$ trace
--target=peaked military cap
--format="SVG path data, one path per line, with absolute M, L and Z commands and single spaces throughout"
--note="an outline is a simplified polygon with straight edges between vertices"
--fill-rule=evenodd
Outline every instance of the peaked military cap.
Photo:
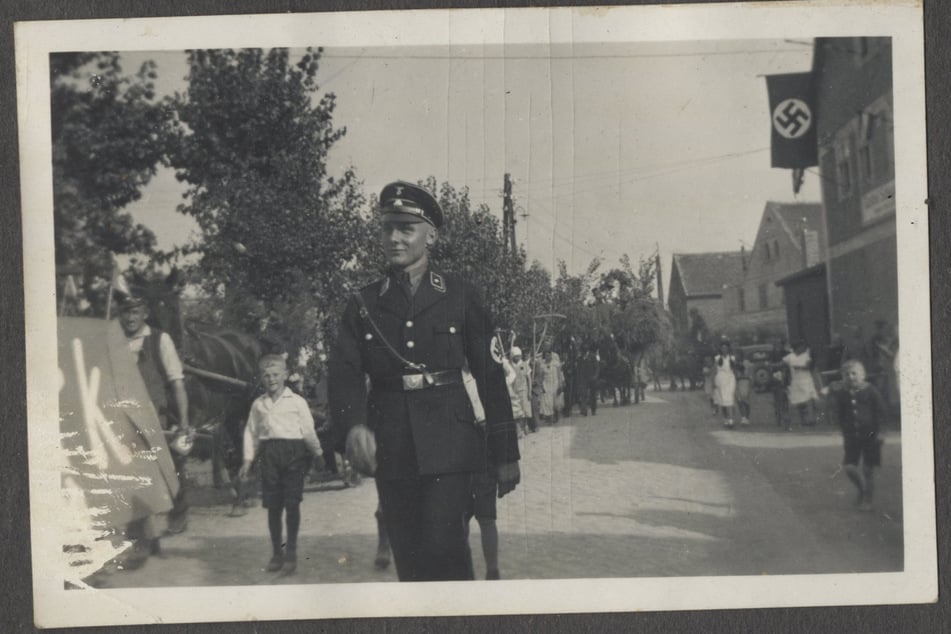
M 426 190 L 409 182 L 397 181 L 384 186 L 380 195 L 380 214 L 402 214 L 415 217 L 420 221 L 427 222 L 438 229 L 443 223 L 443 213 L 436 199 Z
M 118 303 L 120 310 L 124 310 L 147 305 L 145 298 L 140 295 L 133 293 L 128 294 L 124 293 L 117 293 L 119 296 Z

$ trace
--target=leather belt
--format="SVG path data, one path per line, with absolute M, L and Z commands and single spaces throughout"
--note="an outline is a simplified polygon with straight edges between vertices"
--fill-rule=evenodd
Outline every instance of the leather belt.
M 456 384 L 463 382 L 461 371 L 457 369 L 448 370 L 390 376 L 371 377 L 372 389 L 381 391 L 392 392 L 414 391 L 432 387 Z

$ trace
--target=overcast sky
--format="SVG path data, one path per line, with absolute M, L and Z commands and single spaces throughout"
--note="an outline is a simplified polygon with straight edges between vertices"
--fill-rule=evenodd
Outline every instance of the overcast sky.
M 337 173 L 352 164 L 370 194 L 395 178 L 415 181 L 432 175 L 457 187 L 469 186 L 474 203 L 485 202 L 500 217 L 503 173 L 512 173 L 517 210 L 516 239 L 552 272 L 563 258 L 573 273 L 584 269 L 594 256 L 602 256 L 611 267 L 624 252 L 634 259 L 652 254 L 658 244 L 668 278 L 671 253 L 735 250 L 744 242 L 750 246 L 766 201 L 819 201 L 818 175 L 808 174 L 799 198 L 793 197 L 790 171 L 770 168 L 768 102 L 763 74 L 809 71 L 813 52 L 810 41 L 747 40 L 545 46 L 536 44 L 477 47 L 326 48 L 319 73 L 323 89 L 337 94 L 334 122 L 349 131 L 330 153 L 330 170 Z M 131 207 L 135 217 L 155 230 L 162 248 L 185 242 L 195 225 L 175 212 L 183 187 L 165 170 L 145 189 L 143 199 Z M 134 71 L 144 58 L 158 62 L 160 93 L 183 89 L 186 72 L 183 52 L 124 53 L 125 70 Z

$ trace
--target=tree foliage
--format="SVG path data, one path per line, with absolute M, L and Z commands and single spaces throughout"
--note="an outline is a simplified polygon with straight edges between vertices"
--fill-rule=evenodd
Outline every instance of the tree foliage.
M 155 254 L 155 235 L 147 226 L 136 223 L 124 207 L 140 198 L 142 189 L 155 174 L 168 149 L 171 112 L 167 103 L 156 99 L 153 81 L 157 71 L 154 61 L 145 62 L 133 76 L 123 72 L 119 54 L 114 52 L 57 53 L 50 56 L 51 122 L 53 173 L 55 256 L 59 269 L 77 273 L 83 287 L 80 291 L 92 304 L 93 312 L 102 313 L 113 266 L 112 254 Z
M 309 48 L 295 61 L 287 49 L 197 50 L 187 52 L 188 89 L 175 97 L 178 125 L 176 148 L 171 160 L 179 180 L 187 183 L 186 201 L 178 210 L 196 219 L 202 236 L 190 249 L 201 257 L 191 273 L 210 295 L 220 299 L 226 319 L 246 329 L 270 330 L 291 348 L 314 343 L 320 338 L 318 327 L 327 322 L 333 299 L 345 297 L 340 269 L 362 267 L 370 235 L 365 198 L 355 174 L 351 169 L 338 179 L 328 175 L 327 157 L 332 145 L 345 134 L 345 129 L 333 126 L 334 94 L 321 92 L 317 76 L 321 49 Z

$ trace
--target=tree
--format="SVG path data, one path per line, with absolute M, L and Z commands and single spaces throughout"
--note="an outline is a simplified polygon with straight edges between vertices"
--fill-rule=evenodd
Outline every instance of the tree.
M 302 345 L 316 345 L 331 322 L 337 306 L 347 295 L 341 270 L 367 270 L 371 230 L 362 186 L 352 168 L 337 179 L 327 174 L 328 151 L 346 132 L 331 122 L 336 100 L 333 93 L 322 93 L 317 79 L 321 49 L 308 48 L 294 61 L 286 48 L 227 50 L 194 50 L 187 53 L 189 71 L 187 92 L 176 95 L 177 147 L 171 158 L 178 179 L 188 185 L 180 212 L 194 217 L 202 235 L 189 249 L 201 257 L 191 272 L 207 293 L 222 304 L 226 321 L 246 329 L 272 332 L 292 351 Z
M 123 73 L 119 54 L 114 52 L 57 53 L 50 56 L 51 123 L 53 171 L 55 259 L 58 269 L 76 274 L 82 287 L 79 292 L 91 303 L 93 313 L 103 314 L 113 267 L 112 254 L 136 254 L 155 255 L 155 236 L 151 230 L 135 222 L 124 207 L 141 197 L 141 190 L 155 174 L 168 149 L 171 112 L 167 103 L 156 99 L 153 81 L 157 76 L 156 64 L 150 61 L 143 64 L 135 75 Z
M 444 213 L 445 222 L 439 233 L 439 238 L 429 254 L 434 267 L 442 270 L 459 273 L 484 293 L 487 306 L 495 318 L 497 327 L 524 334 L 526 326 L 530 329 L 532 316 L 540 307 L 547 304 L 550 281 L 549 273 L 536 263 L 526 270 L 526 255 L 523 249 L 513 253 L 507 249 L 502 238 L 500 221 L 484 204 L 472 210 L 467 188 L 457 189 L 448 183 L 443 183 L 437 191 L 435 178 L 431 177 L 419 183 L 436 196 Z

